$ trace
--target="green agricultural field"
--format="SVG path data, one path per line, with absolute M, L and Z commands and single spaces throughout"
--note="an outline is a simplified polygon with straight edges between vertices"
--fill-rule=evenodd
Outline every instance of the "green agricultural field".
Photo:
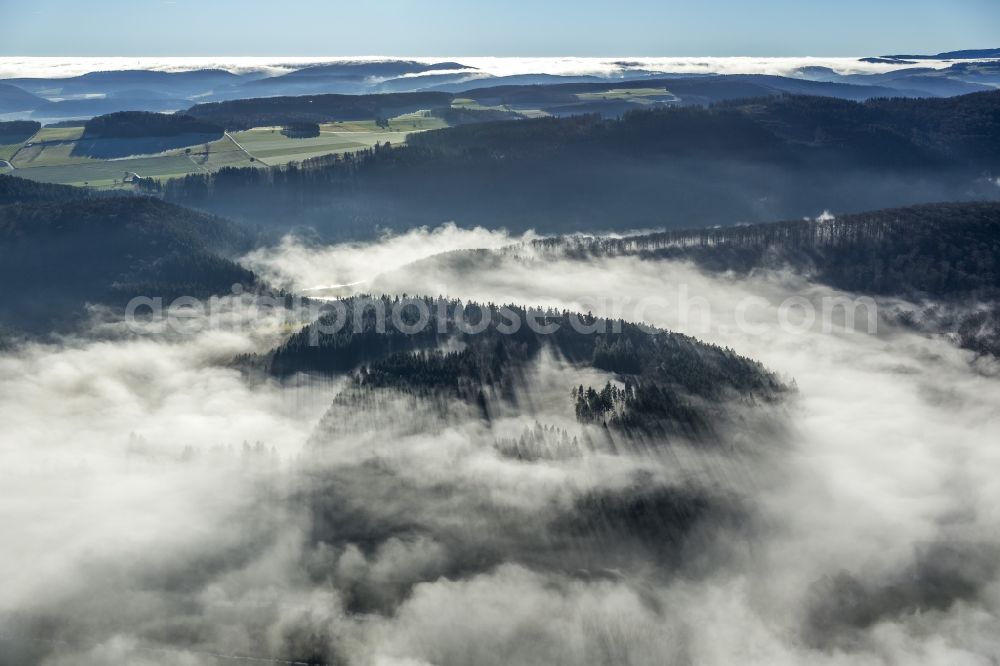
M 165 179 L 193 173 L 212 171 L 227 166 L 254 166 L 258 164 L 254 161 L 229 138 L 225 137 L 216 141 L 191 146 L 185 149 L 177 149 L 154 155 L 107 160 L 82 158 L 77 161 L 58 161 L 57 155 L 67 154 L 74 143 L 48 144 L 42 152 L 43 160 L 34 159 L 27 167 L 20 157 L 28 149 L 22 150 L 15 162 L 18 176 L 46 182 L 104 187 L 120 185 L 127 174 L 137 174 L 142 177 Z
M 307 138 L 289 138 L 282 135 L 279 128 L 256 128 L 232 134 L 232 138 L 250 154 L 267 165 L 277 165 L 332 153 L 338 153 L 367 148 L 368 144 L 352 137 L 362 138 L 366 133 L 360 132 L 333 132 L 325 130 L 326 126 L 322 126 L 320 136 Z
M 27 136 L 23 133 L 10 133 L 0 135 L 0 160 L 10 161 L 19 149 L 20 150 L 25 143 L 30 141 L 37 133 L 32 136 Z
M 14 167 L 21 169 L 111 161 L 123 158 L 147 156 L 167 156 L 184 154 L 184 148 L 173 148 L 162 150 L 163 140 L 154 138 L 120 139 L 84 139 L 72 140 L 64 137 L 80 136 L 83 128 L 52 128 L 44 129 L 22 145 L 13 160 Z M 209 146 L 215 144 L 223 146 L 223 150 L 239 150 L 230 140 L 225 138 L 211 143 L 195 143 L 202 137 L 198 135 L 191 135 L 191 152 L 210 152 Z M 97 157 L 103 153 L 114 157 Z M 43 134 L 47 132 L 57 132 L 57 134 Z M 43 136 L 50 137 L 43 140 Z
M 513 111 L 517 110 L 505 105 L 484 105 L 475 100 L 466 98 L 454 98 L 451 104 L 452 108 L 458 108 L 476 111 L 488 110 L 509 111 Z
M 484 111 L 491 110 L 517 113 L 528 118 L 533 118 L 548 117 L 550 114 L 540 109 L 527 108 L 505 105 L 484 105 L 475 100 L 464 98 L 455 98 L 451 103 L 452 108 L 474 111 Z
M 647 104 L 680 101 L 677 97 L 665 89 L 647 88 L 619 88 L 601 92 L 583 93 L 577 93 L 576 97 L 582 101 L 619 100 L 626 100 L 642 104 Z
M 389 120 L 389 128 L 393 130 L 410 131 L 418 131 L 440 129 L 448 125 L 441 119 L 431 115 L 426 111 L 422 111 L 401 115 L 393 118 Z
M 238 167 L 251 166 L 258 164 L 227 135 L 221 139 L 211 142 L 192 146 L 186 149 L 175 150 L 165 153 L 170 156 L 185 156 L 194 167 L 194 171 L 210 171 L 225 167 L 234 166 Z
M 273 166 L 333 153 L 346 153 L 368 148 L 378 143 L 402 144 L 409 133 L 445 127 L 447 123 L 425 112 L 417 112 L 390 119 L 387 127 L 379 127 L 374 120 L 335 122 L 321 125 L 321 136 L 307 139 L 291 139 L 281 134 L 279 128 L 259 128 L 228 134 L 220 139 L 146 155 L 152 145 L 148 139 L 88 140 L 87 147 L 93 150 L 102 141 L 115 143 L 115 148 L 126 153 L 133 145 L 136 156 L 111 159 L 100 159 L 80 154 L 82 127 L 44 128 L 25 144 L 0 147 L 1 151 L 8 149 L 18 176 L 45 182 L 103 187 L 125 187 L 122 183 L 127 173 L 162 180 L 192 173 L 209 172 L 224 167 Z M 0 159 L 8 159 L 0 152 Z
M 44 127 L 29 140 L 33 142 L 38 141 L 74 141 L 80 139 L 85 128 L 81 125 L 76 127 L 54 127 L 52 128 Z
M 120 183 L 127 173 L 135 173 L 144 177 L 163 178 L 179 176 L 199 170 L 187 156 L 155 156 L 102 161 L 96 160 L 85 163 L 34 167 L 16 170 L 16 175 L 43 182 L 81 185 L 86 184 L 99 187 L 110 186 Z
M 227 136 L 217 140 L 169 150 L 158 154 L 114 159 L 97 159 L 83 155 L 72 155 L 78 141 L 33 142 L 20 150 L 13 162 L 18 176 L 45 182 L 103 187 L 120 185 L 127 173 L 160 179 L 182 176 L 189 173 L 207 172 L 226 166 L 253 166 L 255 162 Z M 141 152 L 145 141 L 138 139 L 134 141 L 136 153 Z
M 263 127 L 232 133 L 232 138 L 250 154 L 267 165 L 274 166 L 325 155 L 351 152 L 371 147 L 378 143 L 402 144 L 409 133 L 445 127 L 444 121 L 424 113 L 414 113 L 390 119 L 388 127 L 379 127 L 374 120 L 337 122 L 320 124 L 320 136 L 307 138 L 289 138 L 283 135 L 280 127 Z
M 73 150 L 76 146 L 75 142 L 44 143 L 37 141 L 29 141 L 18 151 L 12 162 L 17 169 L 25 169 L 33 167 L 60 166 L 96 161 L 92 158 L 82 155 L 72 155 Z
M 18 143 L 19 144 L 10 144 L 0 145 L 0 160 L 10 160 L 17 151 L 23 145 Z

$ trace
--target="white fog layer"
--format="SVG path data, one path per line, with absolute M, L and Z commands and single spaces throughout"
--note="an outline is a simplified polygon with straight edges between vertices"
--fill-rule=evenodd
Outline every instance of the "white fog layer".
M 623 258 L 567 259 L 504 248 L 533 238 L 445 226 L 368 243 L 314 248 L 291 239 L 242 259 L 267 281 L 297 293 L 422 295 L 590 312 L 685 333 L 760 361 L 794 389 L 781 404 L 734 405 L 714 447 L 683 440 L 630 445 L 577 424 L 567 386 L 603 385 L 614 377 L 544 352 L 517 386 L 520 411 L 500 412 L 488 422 L 467 417 L 468 404 L 426 405 L 386 391 L 381 405 L 335 402 L 347 383 L 299 376 L 282 381 L 247 377 L 233 360 L 241 354 L 265 353 L 301 323 L 301 313 L 242 316 L 238 307 L 200 332 L 168 332 L 152 322 L 137 332 L 98 314 L 89 332 L 50 343 L 25 343 L 0 354 L 0 540 L 2 644 L 9 654 L 51 665 L 235 663 L 335 655 L 305 663 L 402 665 L 527 664 L 992 664 L 1000 650 L 1000 449 L 999 368 L 940 337 L 922 335 L 880 319 L 873 334 L 860 316 L 852 330 L 800 326 L 800 309 L 781 304 L 855 298 L 786 271 L 707 275 L 690 263 Z M 577 530 L 587 500 L 647 492 L 694 499 L 703 520 L 672 549 L 623 525 Z M 551 446 L 534 459 L 504 456 L 498 443 L 540 425 L 598 443 Z M 551 65 L 558 73 L 592 71 L 597 64 Z M 676 58 L 656 66 L 684 72 Z M 777 71 L 754 63 L 746 71 Z
M 494 76 L 540 73 L 562 75 L 589 75 L 612 76 L 623 72 L 622 58 L 541 57 L 533 58 L 514 57 L 414 56 L 373 55 L 368 57 L 137 57 L 133 58 L 61 57 L 0 57 L 0 78 L 23 77 L 65 77 L 81 75 L 88 72 L 133 69 L 148 69 L 158 71 L 183 71 L 218 68 L 238 73 L 265 73 L 269 75 L 279 75 L 303 66 L 343 62 L 366 62 L 402 59 L 424 62 L 458 62 Z M 667 72 L 711 74 L 758 74 L 789 75 L 802 67 L 815 66 L 829 67 L 843 74 L 884 72 L 913 66 L 943 68 L 952 62 L 930 59 L 920 61 L 919 65 L 904 63 L 876 63 L 859 61 L 859 57 L 721 57 L 703 56 L 681 57 L 628 57 L 624 58 L 632 69 L 649 69 Z

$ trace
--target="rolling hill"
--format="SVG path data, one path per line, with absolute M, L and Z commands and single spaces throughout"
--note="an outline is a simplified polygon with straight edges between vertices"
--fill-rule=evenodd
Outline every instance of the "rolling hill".
M 46 100 L 27 91 L 5 82 L 0 81 L 0 113 L 7 113 L 32 110 L 48 104 Z
M 403 149 L 373 149 L 354 156 L 312 160 L 289 170 L 225 169 L 214 175 L 194 175 L 166 184 L 167 200 L 260 223 L 315 226 L 332 237 L 359 236 L 382 227 L 402 228 L 445 221 L 548 232 L 690 226 L 692 219 L 707 226 L 818 215 L 824 208 L 848 212 L 942 200 L 995 199 L 1000 196 L 994 177 L 1000 171 L 998 114 L 1000 91 L 943 99 L 877 99 L 862 103 L 819 97 L 777 97 L 721 103 L 710 107 L 669 108 L 634 112 L 612 121 L 595 115 L 466 125 L 411 136 Z
M 85 304 L 103 304 L 121 308 L 134 296 L 163 297 L 165 302 L 182 295 L 200 297 L 228 293 L 233 284 L 256 285 L 255 275 L 227 258 L 249 248 L 254 239 L 247 232 L 223 220 L 146 197 L 90 197 L 77 188 L 36 184 L 9 176 L 0 176 L 0 279 L 8 287 L 7 302 L 0 324 L 11 330 L 32 332 L 71 326 L 83 313 Z

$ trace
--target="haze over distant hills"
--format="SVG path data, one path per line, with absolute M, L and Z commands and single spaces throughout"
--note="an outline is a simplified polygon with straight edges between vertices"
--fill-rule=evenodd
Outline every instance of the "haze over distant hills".
M 951 52 L 930 56 L 882 56 L 871 58 L 714 58 L 710 57 L 601 59 L 597 58 L 363 58 L 70 59 L 0 58 L 0 83 L 18 89 L 0 88 L 0 112 L 47 120 L 88 117 L 118 110 L 176 111 L 193 103 L 270 96 L 338 93 L 351 94 L 440 90 L 455 93 L 476 88 L 504 85 L 619 82 L 697 76 L 760 75 L 775 77 L 770 83 L 787 93 L 798 84 L 782 79 L 848 84 L 854 89 L 816 88 L 814 93 L 858 100 L 881 96 L 948 96 L 990 89 L 1000 85 L 1000 66 L 997 48 Z
M 451 221 L 554 232 L 688 226 L 693 219 L 705 226 L 816 215 L 826 208 L 845 212 L 941 200 L 998 199 L 997 119 L 1000 90 L 943 99 L 877 99 L 862 103 L 817 96 L 757 97 L 710 106 L 648 108 L 605 120 L 599 114 L 476 123 L 411 135 L 403 148 L 382 147 L 347 157 L 317 158 L 286 169 L 229 168 L 214 174 L 192 174 L 166 183 L 162 193 L 170 201 L 266 225 L 305 225 L 339 238 L 378 228 L 400 228 Z M 547 95 L 546 109 L 569 103 L 580 113 L 578 85 L 542 87 L 488 88 L 471 94 L 488 106 Z M 200 119 L 229 126 L 253 119 L 251 102 L 229 102 L 190 109 Z M 323 110 L 321 97 L 302 107 L 300 98 L 274 98 L 273 104 L 291 117 Z M 681 80 L 682 84 L 712 89 L 701 81 Z
M 992 48 L 990 49 L 971 49 L 939 53 L 935 55 L 892 55 L 882 56 L 883 58 L 892 59 L 935 60 L 971 59 L 994 58 L 1000 58 L 1000 48 Z

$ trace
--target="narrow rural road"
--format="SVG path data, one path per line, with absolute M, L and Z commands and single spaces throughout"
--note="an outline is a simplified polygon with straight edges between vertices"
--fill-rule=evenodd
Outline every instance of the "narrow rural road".
M 9 161 L 0 159 L 0 166 L 4 166 L 10 169 L 11 170 L 16 170 L 16 167 Z
M 251 159 L 251 161 L 257 161 L 266 166 L 268 166 L 266 162 L 257 158 L 248 152 L 227 130 L 224 134 L 235 145 Z

